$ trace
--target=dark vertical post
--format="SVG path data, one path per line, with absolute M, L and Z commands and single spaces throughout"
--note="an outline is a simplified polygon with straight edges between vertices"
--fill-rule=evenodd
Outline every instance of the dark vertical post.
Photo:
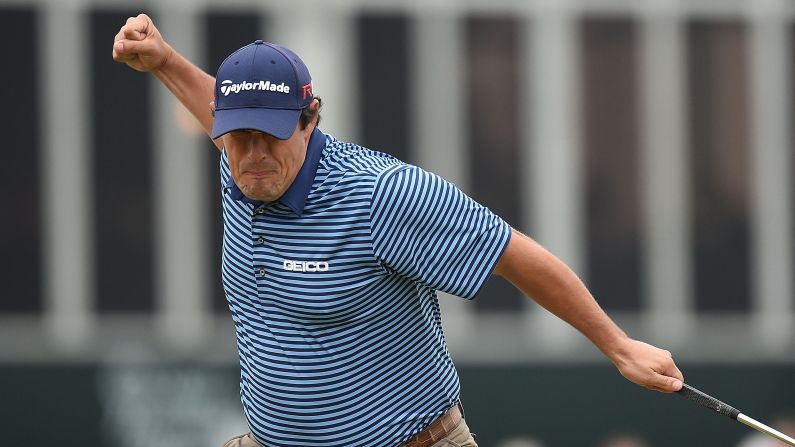
M 41 253 L 41 181 L 39 172 L 41 115 L 38 107 L 40 94 L 37 57 L 38 47 L 38 16 L 32 8 L 3 8 L 0 13 L 0 26 L 7 34 L 7 38 L 0 40 L 0 52 L 7 63 L 0 72 L 0 83 L 3 87 L 3 106 L 0 110 L 0 125 L 5 145 L 3 160 L 0 164 L 0 203 L 3 211 L 0 220 L 0 251 L 3 255 L 0 264 L 0 312 L 29 312 L 42 310 L 42 273 L 43 263 Z
M 640 125 L 638 88 L 637 34 L 634 22 L 629 18 L 585 18 L 582 24 L 582 43 L 583 141 L 585 167 L 584 196 L 586 200 L 586 213 L 588 286 L 603 307 L 612 309 L 637 310 L 640 306 L 642 260 L 640 247 L 641 229 L 639 142 L 638 129 Z
M 749 165 L 747 84 L 746 27 L 739 21 L 714 22 L 694 21 L 688 25 L 689 107 L 693 229 L 693 244 L 697 309 L 708 311 L 744 311 L 750 308 Z
M 137 72 L 112 60 L 111 49 L 113 38 L 128 17 L 138 15 L 138 11 L 95 11 L 90 14 L 91 57 L 87 64 L 90 69 L 91 114 L 93 121 L 91 134 L 94 177 L 94 197 L 96 240 L 96 264 L 97 298 L 99 309 L 104 312 L 133 311 L 152 311 L 154 307 L 153 290 L 154 261 L 153 256 L 153 219 L 154 193 L 152 183 L 152 105 L 149 92 L 150 75 Z

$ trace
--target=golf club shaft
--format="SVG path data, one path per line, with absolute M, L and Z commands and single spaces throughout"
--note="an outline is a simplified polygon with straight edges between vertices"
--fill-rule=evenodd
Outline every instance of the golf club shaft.
M 741 413 L 737 416 L 737 421 L 738 421 L 758 431 L 773 437 L 789 445 L 795 447 L 795 439 L 772 428 Z
M 795 447 L 795 439 L 780 432 L 772 428 L 741 413 L 736 409 L 729 405 L 687 384 L 683 384 L 683 387 L 677 393 L 695 402 L 700 405 L 736 420 L 760 432 L 775 438 L 791 446 Z

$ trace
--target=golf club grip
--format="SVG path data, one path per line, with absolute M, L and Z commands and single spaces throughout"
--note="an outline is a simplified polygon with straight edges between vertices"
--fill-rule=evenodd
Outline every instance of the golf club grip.
M 677 393 L 691 400 L 700 405 L 736 420 L 740 412 L 736 409 L 709 395 L 684 383 L 683 386 Z

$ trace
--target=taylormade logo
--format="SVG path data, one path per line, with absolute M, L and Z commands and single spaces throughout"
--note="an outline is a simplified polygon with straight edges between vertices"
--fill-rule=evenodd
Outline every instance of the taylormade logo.
M 290 93 L 290 87 L 283 82 L 279 84 L 274 83 L 270 81 L 245 82 L 235 83 L 230 80 L 222 80 L 221 92 L 224 96 L 228 96 L 231 93 L 236 94 L 242 91 L 248 91 L 253 90 L 277 92 L 288 94 Z

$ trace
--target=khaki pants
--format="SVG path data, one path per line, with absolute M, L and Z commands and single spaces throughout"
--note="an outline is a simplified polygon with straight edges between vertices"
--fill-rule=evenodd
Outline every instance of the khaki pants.
M 260 444 L 255 441 L 250 432 L 245 434 L 234 437 L 226 442 L 222 447 L 261 447 Z
M 464 419 L 463 418 L 453 431 L 444 439 L 436 443 L 431 447 L 478 447 Z M 262 447 L 253 438 L 250 433 L 237 436 L 224 443 L 222 447 Z
M 478 447 L 471 433 L 469 428 L 464 419 L 462 419 L 456 427 L 456 428 L 451 431 L 447 437 L 432 445 L 432 447 Z

